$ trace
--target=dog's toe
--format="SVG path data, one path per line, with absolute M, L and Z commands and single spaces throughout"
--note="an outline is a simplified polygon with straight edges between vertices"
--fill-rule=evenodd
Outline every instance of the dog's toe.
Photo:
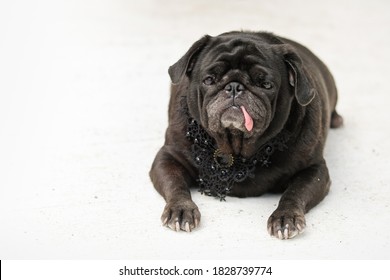
M 181 201 L 173 203 L 167 203 L 167 204 L 161 217 L 162 223 L 164 225 L 175 231 L 184 230 L 182 231 L 190 232 L 199 225 L 201 216 L 197 206 L 191 201 Z
M 288 211 L 280 211 L 276 210 L 270 217 L 268 220 L 267 227 L 269 234 L 276 237 L 280 239 L 290 239 L 303 232 L 305 228 L 306 224 L 304 216 L 305 215 L 298 212 Z

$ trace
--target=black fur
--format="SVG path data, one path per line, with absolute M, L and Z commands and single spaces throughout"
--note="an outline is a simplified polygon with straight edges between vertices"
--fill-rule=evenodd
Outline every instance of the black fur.
M 309 50 L 296 42 L 263 32 L 228 32 L 215 37 L 205 36 L 196 42 L 179 61 L 168 69 L 172 82 L 171 98 L 169 108 L 169 125 L 167 129 L 165 143 L 156 156 L 150 174 L 153 183 L 156 189 L 165 199 L 167 203 L 162 216 L 163 223 L 172 229 L 190 231 L 200 223 L 200 212 L 191 198 L 189 188 L 196 186 L 198 171 L 191 156 L 191 144 L 185 136 L 187 117 L 180 108 L 180 101 L 186 98 L 190 116 L 198 122 L 216 142 L 220 151 L 227 154 L 249 158 L 265 144 L 283 130 L 288 130 L 291 134 L 286 151 L 273 153 L 271 160 L 272 164 L 268 169 L 257 168 L 255 177 L 234 185 L 230 195 L 240 197 L 259 196 L 267 192 L 284 192 L 277 208 L 268 220 L 268 230 L 270 234 L 281 239 L 291 238 L 304 230 L 305 226 L 304 214 L 322 200 L 328 192 L 330 184 L 329 174 L 323 155 L 323 150 L 329 126 L 336 127 L 342 125 L 342 119 L 335 110 L 337 98 L 337 90 L 332 76 L 326 66 Z M 240 91 L 232 93 L 231 84 L 240 86 Z M 246 117 L 239 108 L 245 108 L 250 118 Z M 253 120 L 253 128 L 244 124 Z

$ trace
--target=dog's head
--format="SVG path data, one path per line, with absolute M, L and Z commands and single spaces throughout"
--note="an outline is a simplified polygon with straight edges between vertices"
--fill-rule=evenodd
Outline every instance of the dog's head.
M 183 57 L 168 69 L 173 84 L 183 84 L 187 87 L 187 101 L 190 115 L 199 122 L 216 141 L 219 149 L 223 152 L 249 157 L 255 153 L 259 146 L 281 131 L 289 116 L 294 97 L 301 106 L 307 106 L 315 96 L 315 92 L 302 68 L 302 60 L 291 45 L 285 44 L 272 34 L 264 33 L 252 33 L 233 32 L 220 35 L 216 37 L 206 36 L 195 42 Z

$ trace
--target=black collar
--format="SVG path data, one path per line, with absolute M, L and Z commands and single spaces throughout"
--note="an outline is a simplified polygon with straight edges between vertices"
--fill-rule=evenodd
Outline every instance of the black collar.
M 255 178 L 255 169 L 258 167 L 269 167 L 271 163 L 270 159 L 272 155 L 276 150 L 283 151 L 287 148 L 287 143 L 290 137 L 290 133 L 284 130 L 275 137 L 262 146 L 253 156 L 247 159 L 241 156 L 234 156 L 231 154 L 223 154 L 218 148 L 215 141 L 203 128 L 198 122 L 189 116 L 188 108 L 185 108 L 187 119 L 187 127 L 186 136 L 192 143 L 191 150 L 193 159 L 199 171 L 199 176 L 197 180 L 199 185 L 199 191 L 203 194 L 216 197 L 223 201 L 232 189 L 235 183 L 239 183 L 251 178 Z

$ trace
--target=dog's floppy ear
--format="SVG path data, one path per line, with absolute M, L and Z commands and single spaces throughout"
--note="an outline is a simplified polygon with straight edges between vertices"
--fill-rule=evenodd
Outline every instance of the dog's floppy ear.
M 173 84 L 177 84 L 181 79 L 184 74 L 187 74 L 191 72 L 194 66 L 197 56 L 200 52 L 206 45 L 211 37 L 212 36 L 206 35 L 203 37 L 195 42 L 182 58 L 179 59 L 176 63 L 169 67 L 169 68 L 168 72 L 171 78 L 171 80 Z
M 301 59 L 294 49 L 294 48 L 289 45 L 279 45 L 277 48 L 283 52 L 284 60 L 286 64 L 288 70 L 288 74 L 289 84 L 294 88 L 295 92 L 295 96 L 297 100 L 300 105 L 305 106 L 309 104 L 314 98 L 317 93 L 316 89 L 312 85 L 309 80 L 308 74 L 303 70 L 302 61 Z

